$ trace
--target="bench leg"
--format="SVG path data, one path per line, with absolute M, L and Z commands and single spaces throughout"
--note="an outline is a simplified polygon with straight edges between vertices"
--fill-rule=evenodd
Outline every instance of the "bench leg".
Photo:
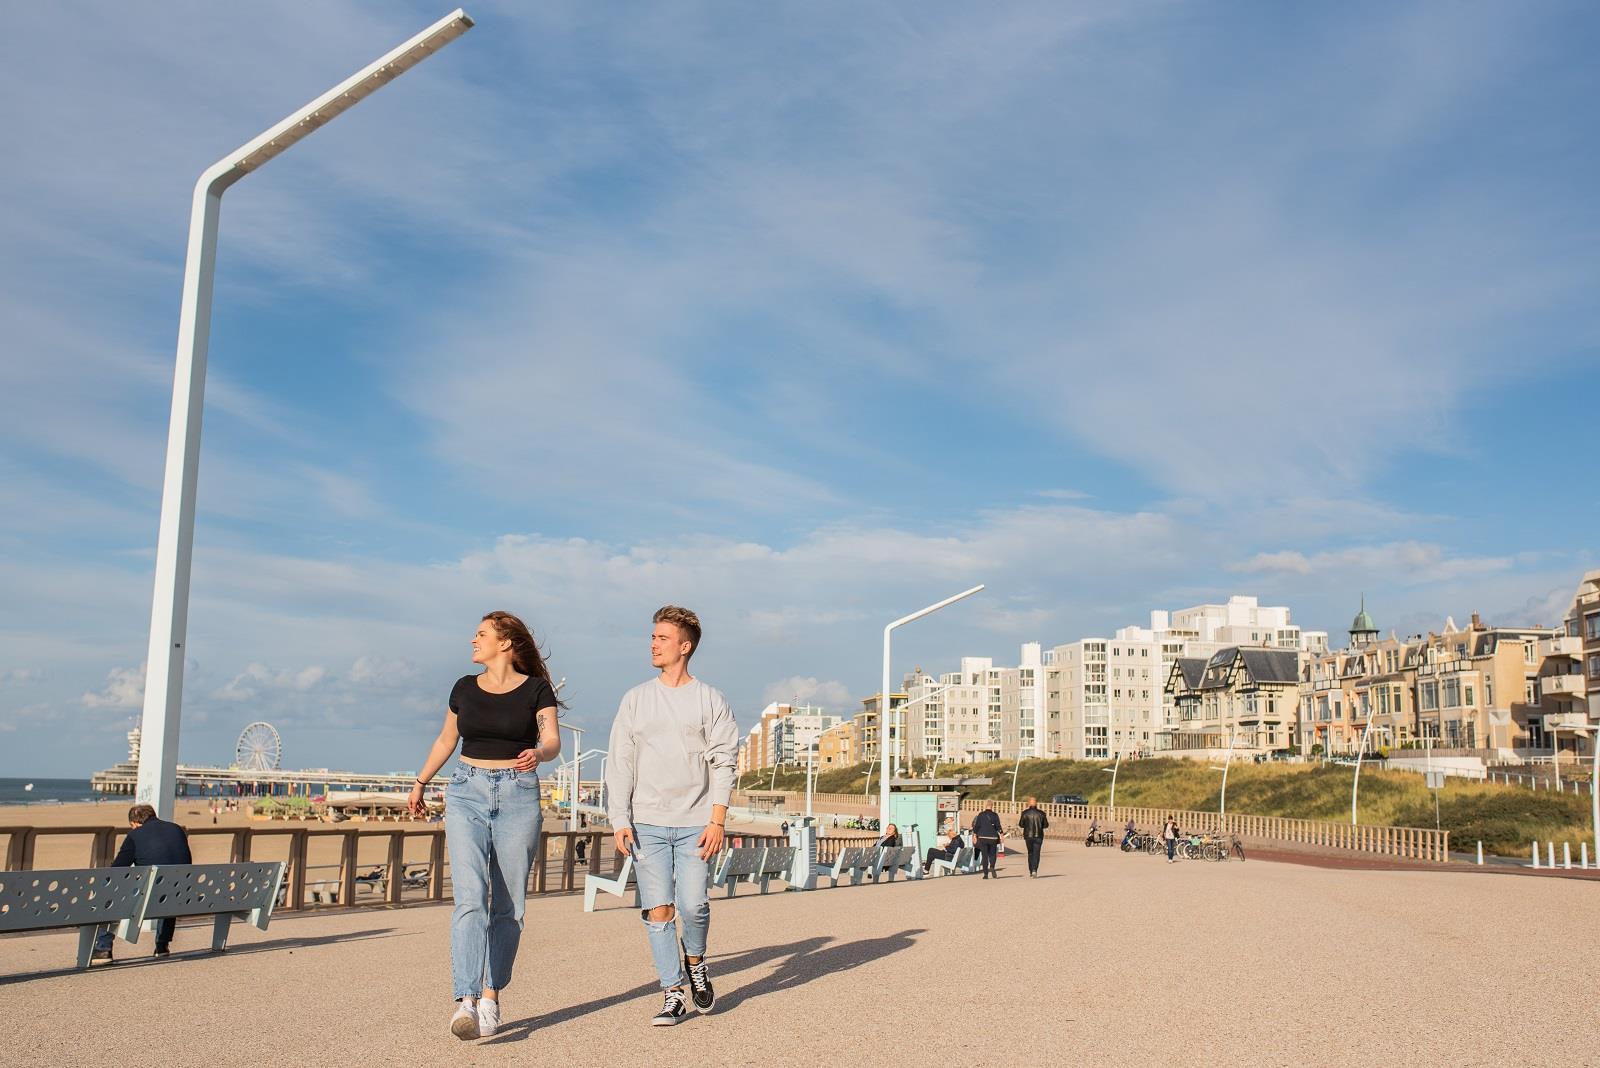
M 214 919 L 213 927 L 212 950 L 217 953 L 226 950 L 227 937 L 232 918 L 231 914 L 224 913 L 217 915 Z
M 79 942 L 77 964 L 79 970 L 89 969 L 92 951 L 98 929 L 97 924 L 79 927 Z

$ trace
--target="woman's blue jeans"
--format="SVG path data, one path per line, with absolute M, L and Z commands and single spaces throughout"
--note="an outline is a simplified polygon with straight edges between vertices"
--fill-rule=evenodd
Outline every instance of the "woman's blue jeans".
M 499 991 L 509 986 L 522 929 L 528 878 L 542 825 L 538 774 L 510 769 L 485 769 L 459 764 L 446 789 L 445 826 L 455 907 L 451 923 L 451 957 L 454 998 L 480 997 L 484 986 Z
M 634 825 L 635 866 L 641 909 L 654 962 L 662 990 L 683 986 L 687 981 L 682 964 L 682 954 L 702 958 L 706 951 L 710 915 L 707 862 L 700 858 L 698 842 L 706 827 L 670 827 Z M 673 920 L 653 921 L 648 917 L 652 908 L 670 904 L 676 907 L 677 920 L 681 920 L 682 952 L 679 947 L 679 924 Z

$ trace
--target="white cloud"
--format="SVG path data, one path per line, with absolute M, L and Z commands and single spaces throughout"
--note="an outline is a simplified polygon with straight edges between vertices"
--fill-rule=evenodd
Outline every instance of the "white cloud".
M 142 706 L 146 672 L 145 664 L 135 667 L 112 668 L 102 689 L 85 693 L 79 698 L 85 707 L 93 709 L 134 709 Z
M 850 708 L 854 703 L 849 687 L 836 680 L 823 681 L 813 676 L 793 676 L 765 686 L 762 696 L 764 704 L 773 702 L 817 705 L 826 709 L 837 711 Z
M 1317 573 L 1344 573 L 1360 575 L 1388 584 L 1415 585 L 1444 582 L 1463 577 L 1509 570 L 1516 561 L 1511 557 L 1451 556 L 1438 544 L 1404 541 L 1379 545 L 1357 546 L 1307 555 L 1293 550 L 1259 553 L 1244 561 L 1227 565 L 1229 571 L 1246 574 L 1270 574 L 1276 572 L 1307 576 Z

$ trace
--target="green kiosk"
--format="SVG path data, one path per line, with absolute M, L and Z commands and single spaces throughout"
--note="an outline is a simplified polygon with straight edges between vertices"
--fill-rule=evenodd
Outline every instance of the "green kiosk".
M 890 821 L 899 829 L 902 843 L 916 845 L 920 853 L 931 847 L 942 825 L 951 821 L 958 829 L 962 826 L 960 804 L 969 787 L 990 785 L 993 780 L 986 777 L 948 777 L 944 778 L 916 778 L 891 780 L 889 802 Z

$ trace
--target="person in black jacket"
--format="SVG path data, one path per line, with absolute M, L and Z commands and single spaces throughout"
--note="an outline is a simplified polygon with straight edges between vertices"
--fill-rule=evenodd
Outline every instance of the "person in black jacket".
M 158 819 L 153 807 L 147 804 L 138 804 L 131 807 L 128 814 L 130 829 L 112 863 L 113 867 L 192 863 L 192 856 L 184 829 L 175 823 Z M 170 943 L 175 931 L 175 917 L 157 920 L 155 956 L 167 956 L 170 952 Z M 113 932 L 110 926 L 103 926 L 97 934 L 92 961 L 112 961 Z
M 1044 834 L 1049 825 L 1048 817 L 1037 805 L 1036 798 L 1030 797 L 1026 799 L 1028 805 L 1019 816 L 1019 823 L 1027 850 L 1029 877 L 1036 877 L 1040 859 Z
M 1002 827 L 992 801 L 987 801 L 983 811 L 976 816 L 972 825 L 972 830 L 981 859 L 984 879 L 999 877 L 995 871 L 996 854 L 1002 834 Z

